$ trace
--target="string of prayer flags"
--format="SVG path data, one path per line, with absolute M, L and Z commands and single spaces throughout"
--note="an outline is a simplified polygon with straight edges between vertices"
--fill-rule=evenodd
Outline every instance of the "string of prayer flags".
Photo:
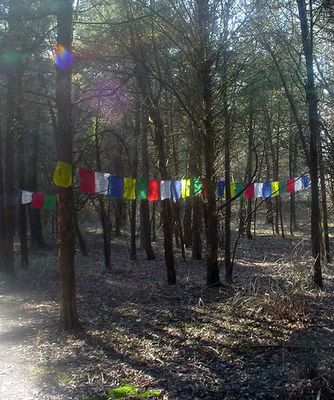
M 171 181 L 169 180 L 162 180 L 160 183 L 160 194 L 161 200 L 170 199 L 171 197 Z
M 35 209 L 39 209 L 43 208 L 44 202 L 44 194 L 42 193 L 32 193 L 32 197 L 31 208 Z
M 255 183 L 254 186 L 254 194 L 255 198 L 262 198 L 263 192 L 263 183 Z
M 184 199 L 191 196 L 191 179 L 181 179 L 181 194 Z
M 179 201 L 181 198 L 181 182 L 178 180 L 172 180 L 171 185 L 171 190 L 172 198 L 174 202 Z
M 220 197 L 224 197 L 225 193 L 225 181 L 221 180 L 220 180 L 217 185 L 217 196 Z
M 148 185 L 148 200 L 151 201 L 155 201 L 159 200 L 160 196 L 160 184 L 159 180 L 149 180 Z
M 279 196 L 280 182 L 278 181 L 273 181 L 272 184 L 272 196 Z
M 53 210 L 56 209 L 56 195 L 44 195 L 44 199 L 43 208 L 45 209 L 49 209 Z
M 57 162 L 53 177 L 53 181 L 56 186 L 64 188 L 68 188 L 72 186 L 73 182 L 72 166 L 73 165 L 66 162 L 61 161 L 57 161 Z
M 135 200 L 136 198 L 136 179 L 134 178 L 125 177 L 124 180 L 124 198 L 130 200 Z
M 254 187 L 254 183 L 250 183 L 246 185 L 245 190 L 245 198 L 248 199 L 252 199 L 254 196 L 254 192 L 255 188 Z
M 96 193 L 100 194 L 107 195 L 108 191 L 109 179 L 110 174 L 108 173 L 95 172 L 95 189 Z
M 271 182 L 266 182 L 264 183 L 263 184 L 263 197 L 265 198 L 269 198 L 271 196 L 272 192 L 272 187 Z
M 112 198 L 122 198 L 123 194 L 123 189 L 124 181 L 122 177 L 116 176 L 109 176 L 108 195 Z
M 147 199 L 148 191 L 148 182 L 145 180 L 141 179 L 137 181 L 137 199 L 140 200 L 145 200 Z
M 21 193 L 21 204 L 28 204 L 32 202 L 32 197 L 33 193 L 28 191 L 23 190 Z
M 80 188 L 81 192 L 86 193 L 94 193 L 96 192 L 95 179 L 95 172 L 92 170 L 85 168 L 80 168 L 79 171 L 80 184 Z
M 199 177 L 191 179 L 191 195 L 193 196 L 198 194 L 202 192 L 203 188 L 203 182 L 202 178 L 197 178 Z

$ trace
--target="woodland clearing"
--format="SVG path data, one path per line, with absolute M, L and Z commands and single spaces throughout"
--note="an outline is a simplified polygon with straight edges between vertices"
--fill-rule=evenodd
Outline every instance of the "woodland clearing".
M 59 293 L 57 255 L 55 248 L 49 248 L 31 255 L 31 268 L 25 271 L 19 270 L 16 283 L 2 281 L 0 308 L 1 399 L 85 399 L 90 398 L 105 399 L 106 390 L 129 383 L 142 390 L 155 389 L 160 395 L 150 398 L 176 399 L 334 399 L 333 368 L 334 364 L 333 341 L 334 276 L 331 264 L 324 269 L 325 289 L 320 291 L 312 286 L 310 276 L 312 268 L 309 251 L 309 241 L 301 234 L 283 239 L 262 229 L 254 241 L 241 238 L 235 266 L 235 282 L 232 286 L 223 285 L 218 289 L 206 289 L 205 284 L 206 262 L 178 259 L 178 285 L 168 286 L 165 282 L 165 271 L 162 251 L 157 251 L 157 261 L 145 261 L 144 251 L 139 250 L 137 261 L 129 261 L 125 238 L 112 239 L 112 269 L 110 273 L 103 272 L 102 253 L 98 248 L 96 235 L 90 233 L 88 244 L 90 251 L 89 258 L 77 254 L 77 284 L 79 313 L 83 328 L 79 333 L 67 335 L 59 329 Z

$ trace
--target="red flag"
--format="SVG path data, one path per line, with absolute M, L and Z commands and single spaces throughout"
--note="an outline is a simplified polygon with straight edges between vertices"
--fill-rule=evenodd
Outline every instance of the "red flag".
M 250 183 L 246 185 L 245 192 L 245 199 L 252 199 L 254 196 L 254 183 Z
M 88 193 L 95 193 L 95 172 L 92 170 L 84 168 L 80 168 L 79 170 L 80 182 L 80 188 L 81 192 Z
M 31 208 L 38 209 L 43 208 L 44 204 L 44 194 L 42 193 L 33 193 L 32 196 Z
M 294 184 L 295 181 L 294 178 L 290 178 L 287 180 L 286 191 L 289 193 L 293 193 L 295 191 Z
M 151 201 L 159 200 L 160 196 L 160 181 L 158 180 L 149 180 L 148 185 L 148 200 Z

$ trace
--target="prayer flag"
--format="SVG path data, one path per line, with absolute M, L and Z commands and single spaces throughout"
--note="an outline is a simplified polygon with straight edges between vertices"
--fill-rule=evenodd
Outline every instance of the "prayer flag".
M 123 194 L 123 187 L 124 181 L 122 177 L 116 176 L 109 176 L 108 195 L 112 198 L 122 198 Z
M 58 161 L 54 172 L 53 179 L 55 185 L 60 187 L 65 188 L 71 187 L 73 182 L 72 171 L 72 164 L 66 163 L 67 162 Z
M 310 185 L 310 179 L 308 175 L 303 175 L 301 178 L 304 190 L 305 189 L 307 189 Z
M 255 198 L 262 198 L 263 196 L 263 183 L 255 183 L 254 186 Z
M 244 191 L 243 193 L 245 186 L 246 185 L 242 182 L 236 182 L 236 189 L 235 187 L 236 192 L 238 195 L 238 197 L 244 198 Z
M 191 179 L 181 179 L 181 190 L 182 198 L 190 197 L 191 193 Z
M 150 201 L 154 201 L 159 200 L 160 194 L 160 181 L 158 180 L 149 180 L 148 187 L 148 200 Z
M 170 199 L 171 197 L 171 180 L 162 180 L 160 183 L 160 192 L 161 200 Z
M 246 200 L 247 199 L 252 199 L 254 196 L 254 183 L 250 183 L 246 185 L 245 192 L 244 192 Z
M 301 177 L 297 177 L 299 178 L 295 178 L 295 181 L 294 186 L 295 192 L 299 191 L 303 189 L 303 183 Z
M 19 188 L 15 187 L 14 187 L 11 192 L 11 194 L 16 197 L 17 197 L 21 196 L 22 192 Z
M 32 199 L 31 208 L 38 209 L 44 208 L 43 207 L 44 203 L 44 194 L 42 193 L 33 193 L 32 195 Z
M 86 193 L 95 193 L 96 190 L 95 185 L 95 172 L 92 170 L 84 168 L 80 168 L 79 170 L 80 184 L 80 188 L 81 192 Z
M 147 199 L 148 185 L 147 181 L 142 179 L 138 180 L 137 181 L 137 197 L 139 200 L 143 200 Z
M 202 193 L 204 197 L 207 197 L 207 181 L 206 177 L 202 177 Z
M 271 196 L 272 192 L 272 187 L 271 182 L 266 182 L 264 183 L 263 184 L 263 197 L 265 198 L 269 198 Z
M 23 204 L 27 204 L 32 202 L 32 195 L 33 193 L 28 191 L 24 191 L 23 189 L 21 196 L 21 203 Z
M 280 192 L 279 194 L 280 186 L 280 182 L 278 181 L 273 181 L 272 184 L 272 196 L 279 196 Z
M 203 187 L 203 185 L 202 178 L 192 178 L 191 181 L 191 196 L 196 195 L 202 191 Z
M 224 197 L 225 195 L 225 181 L 222 180 L 218 182 L 217 187 L 217 196 L 220 197 Z
M 107 195 L 108 191 L 109 178 L 110 174 L 108 173 L 95 172 L 95 192 L 102 195 Z
M 129 200 L 135 200 L 136 198 L 136 179 L 134 178 L 125 177 L 124 180 L 124 198 L 128 199 Z
M 236 183 L 234 182 L 230 182 L 230 196 L 231 198 L 235 196 L 236 190 Z
M 281 195 L 287 192 L 287 180 L 285 179 L 281 179 L 279 182 L 279 194 Z
M 55 209 L 56 207 L 56 195 L 45 195 L 44 197 L 44 201 L 43 208 L 46 209 Z
M 286 186 L 288 194 L 289 193 L 293 193 L 294 191 L 294 180 L 293 178 L 289 178 L 287 181 L 287 186 Z
M 172 180 L 171 184 L 171 188 L 172 198 L 174 202 L 175 202 L 181 199 L 181 182 L 178 180 Z

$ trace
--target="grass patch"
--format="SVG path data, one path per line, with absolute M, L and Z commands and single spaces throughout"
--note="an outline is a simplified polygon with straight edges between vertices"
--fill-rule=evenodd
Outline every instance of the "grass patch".
M 127 399 L 153 399 L 159 397 L 161 392 L 158 390 L 149 390 L 142 392 L 135 386 L 127 383 L 122 383 L 119 387 L 113 388 L 107 390 L 105 395 L 88 397 L 86 400 L 106 400 Z

